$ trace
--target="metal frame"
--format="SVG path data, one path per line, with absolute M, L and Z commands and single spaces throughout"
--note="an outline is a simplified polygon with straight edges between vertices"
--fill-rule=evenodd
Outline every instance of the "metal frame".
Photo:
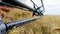
M 39 7 L 31 0 L 32 3 L 33 3 L 34 6 L 33 6 L 34 8 L 32 8 L 28 6 L 20 1 L 17 0 L 2 0 L 3 3 L 2 3 L 2 6 L 4 3 L 6 5 L 12 6 L 17 8 L 22 7 L 27 9 L 33 12 L 33 13 L 37 13 L 38 15 L 41 14 L 37 10 L 40 10 L 41 7 L 43 7 L 43 10 L 41 10 L 45 12 L 44 5 L 43 5 L 43 1 L 41 0 L 41 4 L 42 4 L 42 6 Z M 16 6 L 19 6 L 19 7 L 16 7 Z M 37 6 L 37 8 L 34 7 Z M 38 8 L 40 8 L 38 9 Z M 41 12 L 41 11 L 40 12 Z M 42 13 L 43 14 L 43 13 Z
M 8 30 L 9 29 L 10 29 L 15 26 L 18 25 L 18 26 L 23 24 L 23 25 L 27 23 L 35 20 L 43 16 L 38 16 L 40 17 L 33 18 L 22 20 L 9 23 L 4 23 L 6 24 L 2 23 L 2 19 L 0 19 L 0 34 L 5 34 Z M 21 7 L 25 8 L 33 12 L 33 14 L 35 10 L 36 12 L 40 7 L 37 8 L 37 10 L 30 7 L 26 5 L 25 4 L 20 2 L 16 0 L 10 0 L 11 1 L 9 2 L 3 2 L 5 1 L 1 2 L 0 1 L 0 5 L 4 5 L 17 8 L 21 9 L 20 7 Z M 42 6 L 44 8 L 43 5 L 44 7 L 42 0 L 41 0 Z M 12 1 L 14 3 L 9 3 Z M 35 4 L 33 2 L 34 6 L 35 6 Z M 19 7 L 16 6 L 21 6 Z M 8 1 L 10 1 L 8 0 L 6 0 Z M 36 5 L 36 6 L 37 6 L 38 5 Z M 43 10 L 44 10 L 44 9 L 43 9 Z

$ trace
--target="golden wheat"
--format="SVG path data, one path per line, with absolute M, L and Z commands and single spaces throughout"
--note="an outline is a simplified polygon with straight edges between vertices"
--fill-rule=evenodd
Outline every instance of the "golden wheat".
M 43 17 L 36 20 L 30 23 L 28 23 L 22 26 L 17 27 L 13 27 L 7 34 L 60 34 L 60 16 L 54 16 L 50 15 L 47 15 L 43 16 Z M 2 18 L 4 23 L 10 22 L 23 19 L 31 18 L 32 17 L 32 13 L 30 12 L 19 9 L 12 9 L 11 11 L 7 13 L 0 10 L 0 14 L 2 14 L 3 12 L 4 16 L 3 18 Z
M 26 19 L 27 17 L 27 19 L 32 17 L 32 12 L 29 12 L 25 10 L 17 9 L 13 8 L 15 9 L 11 9 L 9 12 L 5 12 L 1 10 L 0 9 L 0 14 L 2 14 L 2 18 L 4 23 L 10 22 L 18 20 Z
M 18 32 L 16 33 L 23 34 L 60 34 L 60 30 L 56 27 L 59 27 L 60 25 L 59 26 L 60 21 L 59 18 L 60 20 L 60 16 L 51 16 L 47 15 L 46 17 L 46 15 L 44 16 L 43 17 L 36 20 L 30 23 L 26 24 L 21 27 L 21 26 L 17 28 L 13 28 L 9 33 L 10 34 L 12 33 L 10 32 L 15 32 L 15 29 L 17 31 L 18 29 Z M 13 30 L 14 31 L 12 31 L 12 30 Z

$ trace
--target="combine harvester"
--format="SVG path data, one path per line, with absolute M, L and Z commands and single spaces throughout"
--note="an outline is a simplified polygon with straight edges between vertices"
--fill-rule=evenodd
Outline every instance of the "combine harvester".
M 30 1 L 33 3 L 33 7 L 35 8 L 32 8 L 21 2 L 17 0 L 2 0 L 0 3 L 1 6 L 8 6 L 12 7 L 22 9 L 26 10 L 27 9 L 32 12 L 33 12 L 32 16 L 37 15 L 35 16 L 39 16 L 39 17 L 27 19 L 26 20 L 22 20 L 9 23 L 2 23 L 2 19 L 0 17 L 0 34 L 6 34 L 7 31 L 13 27 L 17 25 L 20 25 L 25 24 L 29 22 L 33 21 L 41 17 L 42 15 L 43 17 L 43 11 L 45 12 L 44 5 L 43 5 L 43 1 L 41 0 L 41 2 L 42 6 L 38 7 L 32 0 Z M 39 9 L 42 7 L 43 7 L 43 10 L 41 10 Z M 19 6 L 19 7 L 18 8 L 18 6 Z M 21 8 L 21 7 L 22 7 L 23 8 Z M 37 8 L 36 9 L 36 7 L 37 7 Z

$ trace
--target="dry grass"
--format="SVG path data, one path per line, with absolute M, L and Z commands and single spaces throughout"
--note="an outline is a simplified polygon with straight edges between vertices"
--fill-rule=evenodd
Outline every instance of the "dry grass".
M 17 27 L 13 27 L 8 33 L 9 34 L 60 34 L 60 27 L 59 29 L 60 25 L 60 16 L 54 16 L 50 15 L 47 15 L 43 16 L 43 17 L 36 20 L 30 23 L 26 24 L 21 27 L 22 26 Z M 1 12 L 0 13 L 4 13 L 6 17 L 7 16 L 9 17 L 7 18 L 4 17 L 3 20 L 3 22 L 7 22 L 19 20 L 25 18 L 23 19 L 31 18 L 33 16 L 31 14 L 33 13 L 28 12 L 23 11 L 25 10 L 20 10 L 18 9 L 16 10 L 11 10 L 9 13 Z M 18 13 L 20 16 L 17 17 Z M 11 13 L 11 11 L 12 11 L 12 12 Z M 21 12 L 20 13 L 20 11 L 21 11 Z M 11 16 L 11 14 L 12 14 L 12 15 Z M 22 15 L 23 14 L 25 15 Z M 17 16 L 14 16 L 15 15 Z M 21 16 L 22 16 L 22 17 L 21 18 Z M 23 18 L 23 16 L 24 16 L 24 17 Z M 10 19 L 9 20 L 9 18 L 10 18 Z M 11 19 L 12 19 L 12 20 L 11 21 Z

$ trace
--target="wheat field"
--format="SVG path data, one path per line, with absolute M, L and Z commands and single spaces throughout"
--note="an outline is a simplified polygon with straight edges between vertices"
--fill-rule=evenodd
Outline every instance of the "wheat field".
M 36 19 L 36 20 L 26 24 L 22 26 L 17 27 L 15 26 L 5 34 L 60 34 L 60 16 L 54 15 L 44 15 L 44 16 L 38 19 Z M 2 19 L 4 24 L 5 23 L 6 23 L 18 20 L 25 19 L 32 18 L 32 13 L 27 11 L 14 8 L 15 9 L 13 9 L 9 12 L 7 13 L 1 10 L 0 11 L 1 16 L 3 13 Z
M 56 16 L 47 15 L 43 16 L 43 17 L 36 20 L 30 23 L 26 24 L 21 27 L 15 28 L 15 27 L 11 30 L 10 30 L 9 34 L 13 34 L 14 33 L 15 34 L 60 34 L 60 28 L 59 30 L 60 26 L 60 19 L 59 21 L 60 17 L 60 16 Z M 17 31 L 18 31 L 18 32 L 17 33 Z M 11 32 L 12 32 L 12 33 L 11 33 Z

